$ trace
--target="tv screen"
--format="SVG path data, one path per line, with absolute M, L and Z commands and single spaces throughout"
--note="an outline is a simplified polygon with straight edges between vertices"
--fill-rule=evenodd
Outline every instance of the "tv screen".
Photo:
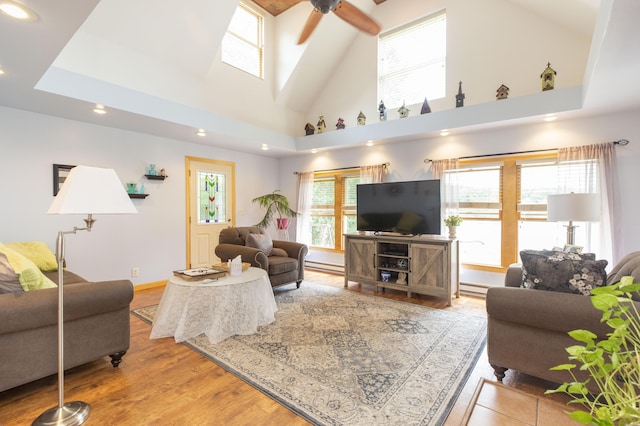
M 357 230 L 362 231 L 389 232 L 405 234 L 434 234 L 439 235 L 441 231 L 441 213 L 440 180 L 424 180 L 420 181 L 393 182 L 357 185 Z

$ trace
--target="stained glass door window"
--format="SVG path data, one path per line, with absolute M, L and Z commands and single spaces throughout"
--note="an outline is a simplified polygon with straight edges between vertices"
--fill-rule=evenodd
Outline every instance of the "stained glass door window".
M 198 171 L 197 179 L 198 187 L 198 224 L 226 222 L 226 174 Z

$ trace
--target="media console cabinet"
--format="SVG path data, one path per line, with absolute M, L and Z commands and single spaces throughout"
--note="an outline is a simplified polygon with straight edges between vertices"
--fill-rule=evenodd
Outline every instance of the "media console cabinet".
M 354 234 L 345 234 L 345 289 L 350 281 L 372 284 L 376 290 L 388 288 L 406 291 L 409 298 L 414 293 L 448 298 L 446 304 L 451 305 L 453 295 L 459 296 L 459 245 L 458 240 L 440 236 L 409 236 Z

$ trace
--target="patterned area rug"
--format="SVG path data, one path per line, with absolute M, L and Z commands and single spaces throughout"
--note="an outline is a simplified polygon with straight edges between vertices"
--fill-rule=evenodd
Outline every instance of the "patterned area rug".
M 439 425 L 443 423 L 474 366 L 485 343 L 486 318 L 461 314 L 305 282 L 300 289 L 277 288 L 274 292 L 278 308 L 275 323 L 259 329 L 256 335 L 236 336 L 214 345 L 204 335 L 188 340 L 185 344 L 313 423 L 325 425 Z M 153 320 L 157 305 L 134 310 L 134 314 L 148 322 Z

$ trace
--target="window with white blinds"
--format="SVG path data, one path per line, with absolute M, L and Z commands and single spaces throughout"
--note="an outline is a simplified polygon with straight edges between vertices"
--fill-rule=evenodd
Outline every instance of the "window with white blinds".
M 378 51 L 378 91 L 379 99 L 383 100 L 387 108 L 399 108 L 403 103 L 410 104 L 422 103 L 425 97 L 429 100 L 445 97 L 446 77 L 446 13 L 443 11 L 387 32 L 379 36 Z
M 239 3 L 222 42 L 221 49 L 221 53 L 222 61 L 226 63 L 258 77 L 263 79 L 263 16 L 249 7 L 242 3 Z

